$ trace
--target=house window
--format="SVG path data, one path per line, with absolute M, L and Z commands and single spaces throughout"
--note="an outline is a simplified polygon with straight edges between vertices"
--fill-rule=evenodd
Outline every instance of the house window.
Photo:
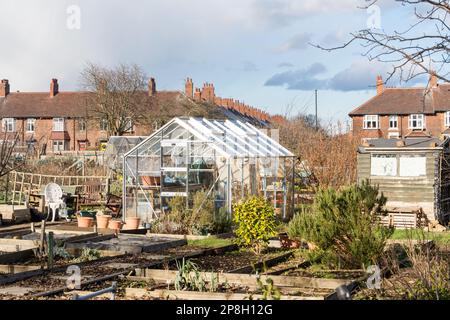
M 53 140 L 53 152 L 58 152 L 63 151 L 65 150 L 64 145 L 65 147 L 65 141 L 63 140 Z
M 125 125 L 124 132 L 130 133 L 133 132 L 134 127 L 132 119 L 128 117 L 128 118 L 125 119 Z
M 107 131 L 108 129 L 108 123 L 106 119 L 101 119 L 100 124 L 100 130 L 103 131 Z
M 78 123 L 78 127 L 79 131 L 86 131 L 86 123 L 85 119 L 79 119 Z
M 55 131 L 59 132 L 64 131 L 64 118 L 53 118 L 53 131 Z
M 392 129 L 397 129 L 398 127 L 398 116 L 394 115 L 396 116 L 390 116 L 389 119 L 389 128 Z
M 15 132 L 15 118 L 4 118 L 3 121 L 3 131 L 6 132 Z
M 30 133 L 31 133 L 35 131 L 35 125 L 36 119 L 32 118 L 28 118 L 26 124 L 26 131 Z
M 364 129 L 378 129 L 379 127 L 379 119 L 378 115 L 367 115 L 365 116 L 364 117 Z
M 425 118 L 423 114 L 413 114 L 409 116 L 409 129 L 421 129 L 421 130 L 425 128 Z
M 450 111 L 447 111 L 445 114 L 445 125 L 446 127 L 450 127 Z

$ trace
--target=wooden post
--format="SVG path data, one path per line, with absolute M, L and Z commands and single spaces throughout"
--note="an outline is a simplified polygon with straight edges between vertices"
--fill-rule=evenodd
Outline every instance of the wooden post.
M 35 226 L 34 222 L 31 222 L 30 228 L 32 233 L 36 232 L 35 231 Z
M 45 242 L 45 232 L 46 220 L 42 220 L 41 223 L 41 227 L 40 244 L 40 252 L 42 253 L 44 252 Z
M 6 205 L 8 203 L 8 199 L 9 187 L 10 174 L 9 171 L 6 177 L 6 181 L 5 200 Z
M 52 269 L 53 268 L 53 264 L 54 246 L 54 236 L 53 232 L 50 231 L 48 235 L 48 269 Z

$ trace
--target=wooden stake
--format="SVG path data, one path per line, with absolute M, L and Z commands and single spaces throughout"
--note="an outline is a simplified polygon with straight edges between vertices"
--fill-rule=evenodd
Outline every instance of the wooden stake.
M 41 222 L 41 227 L 40 244 L 40 251 L 42 255 L 44 253 L 45 243 L 45 238 L 46 240 L 45 234 L 45 230 L 46 222 L 47 221 L 43 220 Z
M 30 229 L 31 227 L 31 232 L 34 233 L 35 231 L 35 226 L 34 222 L 31 222 Z
M 53 267 L 53 263 L 54 245 L 54 236 L 53 232 L 50 231 L 48 235 L 48 269 L 52 269 Z

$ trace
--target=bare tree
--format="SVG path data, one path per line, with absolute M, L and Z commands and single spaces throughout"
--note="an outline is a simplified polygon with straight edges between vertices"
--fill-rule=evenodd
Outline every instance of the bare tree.
M 450 72 L 448 67 L 450 48 L 450 40 L 449 36 L 450 26 L 449 16 L 450 12 L 450 0 L 394 0 L 402 5 L 413 10 L 414 14 L 414 22 L 400 30 L 387 31 L 367 28 L 351 33 L 351 39 L 339 47 L 328 48 L 318 45 L 313 45 L 324 50 L 330 51 L 345 48 L 354 43 L 359 43 L 364 49 L 363 55 L 371 61 L 373 60 L 392 64 L 392 68 L 388 75 L 387 81 L 397 74 L 401 82 L 407 82 L 424 74 L 435 74 L 441 81 L 450 82 Z M 362 9 L 367 9 L 377 4 L 378 0 L 365 0 L 367 5 Z
M 16 148 L 17 144 L 19 140 L 19 133 L 17 132 L 13 134 L 4 132 L 2 139 L 0 141 L 0 178 L 6 175 L 10 172 L 14 170 L 23 162 L 21 158 L 15 157 L 14 152 Z
M 105 122 L 107 128 L 108 136 L 120 136 L 131 130 L 133 125 L 144 121 L 145 115 L 144 108 L 146 105 L 146 97 L 145 90 L 147 77 L 140 67 L 136 65 L 129 65 L 121 64 L 112 69 L 105 68 L 101 66 L 89 63 L 81 74 L 81 82 L 83 89 L 91 93 L 87 99 L 87 117 L 90 122 L 95 121 L 99 124 L 102 120 Z

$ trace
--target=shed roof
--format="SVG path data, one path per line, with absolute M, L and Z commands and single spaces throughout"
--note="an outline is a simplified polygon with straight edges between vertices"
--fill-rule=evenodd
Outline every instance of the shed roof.
M 444 147 L 449 141 L 449 137 L 444 140 L 434 137 L 426 137 L 424 138 L 415 138 L 393 139 L 373 139 L 369 140 L 367 145 L 363 145 L 359 147 L 359 151 L 364 153 L 373 150 L 390 150 L 394 149 L 399 151 L 401 150 L 424 149 L 439 149 Z M 400 144 L 403 141 L 404 145 Z

